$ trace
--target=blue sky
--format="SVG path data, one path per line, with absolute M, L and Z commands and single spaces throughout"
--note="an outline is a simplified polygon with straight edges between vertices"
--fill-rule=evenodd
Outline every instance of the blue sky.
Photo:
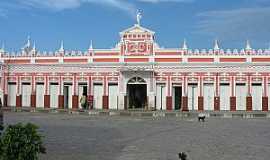
M 244 48 L 246 39 L 249 39 L 253 48 L 268 48 L 270 41 L 270 0 L 0 0 L 0 43 L 4 43 L 7 51 L 18 51 L 24 44 L 29 34 L 39 50 L 53 51 L 59 49 L 61 40 L 64 40 L 65 48 L 69 50 L 87 50 L 91 40 L 93 40 L 94 48 L 112 48 L 119 40 L 119 32 L 131 26 L 135 23 L 136 9 L 142 10 L 143 17 L 141 22 L 143 26 L 156 32 L 156 40 L 159 45 L 168 48 L 176 48 L 181 46 L 184 38 L 186 39 L 190 48 L 212 48 L 214 39 L 218 39 L 222 48 Z

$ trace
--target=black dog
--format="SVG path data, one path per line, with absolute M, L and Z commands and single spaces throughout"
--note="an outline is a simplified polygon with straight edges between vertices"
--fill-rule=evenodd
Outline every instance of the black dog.
M 182 160 L 187 160 L 187 154 L 184 152 L 180 152 L 179 154 L 178 152 L 179 159 Z
M 199 114 L 198 117 L 198 121 L 200 121 L 204 122 L 206 117 L 204 114 Z

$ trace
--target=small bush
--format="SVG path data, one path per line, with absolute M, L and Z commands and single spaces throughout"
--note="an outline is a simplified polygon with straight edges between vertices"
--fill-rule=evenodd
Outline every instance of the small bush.
M 4 131 L 1 137 L 0 142 L 0 160 L 37 160 L 38 158 L 38 154 L 41 153 L 46 153 L 46 150 L 42 142 L 42 137 L 37 131 L 38 127 L 34 124 L 28 123 L 24 125 L 20 123 L 19 124 L 13 125 L 9 125 Z

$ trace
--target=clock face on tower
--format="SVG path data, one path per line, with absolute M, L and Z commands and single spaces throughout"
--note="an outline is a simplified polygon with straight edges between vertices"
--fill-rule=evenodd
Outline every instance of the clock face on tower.
M 126 49 L 126 55 L 147 55 L 149 54 L 148 50 L 148 46 L 146 42 L 127 42 Z

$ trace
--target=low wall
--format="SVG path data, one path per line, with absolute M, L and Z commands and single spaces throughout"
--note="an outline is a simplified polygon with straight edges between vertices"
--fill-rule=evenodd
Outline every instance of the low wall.
M 123 111 L 115 110 L 85 110 L 63 109 L 42 109 L 26 107 L 14 108 L 16 107 L 5 107 L 4 106 L 3 111 L 10 112 L 34 112 L 49 113 L 70 114 L 86 115 L 93 116 L 124 116 L 145 117 L 169 117 L 190 118 L 197 118 L 199 113 L 204 113 L 207 118 L 270 118 L 270 112 L 256 111 L 248 111 L 250 112 L 244 111 L 211 111 L 207 112 L 207 111 L 203 112 L 189 111 L 191 112 L 173 111 L 133 111 L 127 110 Z

